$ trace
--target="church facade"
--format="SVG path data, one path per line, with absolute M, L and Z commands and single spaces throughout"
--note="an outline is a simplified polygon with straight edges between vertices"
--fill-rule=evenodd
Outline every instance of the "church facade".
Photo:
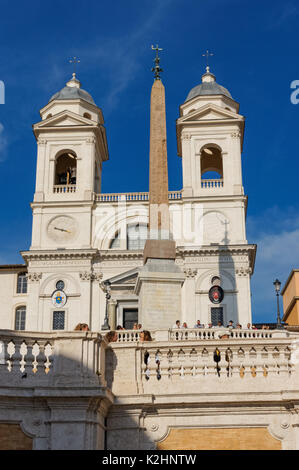
M 218 84 L 208 67 L 201 83 L 193 88 L 182 105 L 177 122 L 177 147 L 183 170 L 183 188 L 177 191 L 168 191 L 167 180 L 166 135 L 157 116 L 151 118 L 151 144 L 160 165 L 149 166 L 158 179 L 148 193 L 102 194 L 101 189 L 102 167 L 109 158 L 103 114 L 75 76 L 41 110 L 41 121 L 33 126 L 37 144 L 36 186 L 32 204 L 33 218 L 32 242 L 28 250 L 22 252 L 24 264 L 0 266 L 1 329 L 0 334 L 0 449 L 127 450 L 210 450 L 225 449 L 258 450 L 299 449 L 299 376 L 298 331 L 286 329 L 262 330 L 251 329 L 250 279 L 254 269 L 256 246 L 247 243 L 245 225 L 247 202 L 242 183 L 241 157 L 244 131 L 244 119 L 227 89 Z M 166 206 L 166 222 L 159 207 L 156 226 L 151 221 L 153 193 L 159 192 L 160 178 L 163 192 L 156 200 Z M 163 86 L 157 76 L 153 87 L 163 117 Z M 188 328 L 174 328 L 176 320 L 187 323 Z M 77 323 L 88 324 L 89 330 L 75 330 Z M 243 327 L 230 329 L 226 325 L 231 321 Z M 139 322 L 148 332 L 131 328 Z M 204 328 L 194 328 L 199 319 Z
M 40 111 L 41 121 L 33 126 L 37 147 L 36 185 L 32 204 L 33 220 L 31 248 L 22 252 L 24 265 L 0 266 L 1 285 L 0 296 L 5 307 L 0 315 L 3 328 L 33 331 L 73 330 L 79 322 L 87 323 L 92 331 L 99 331 L 105 323 L 106 307 L 105 280 L 110 282 L 111 296 L 108 307 L 110 327 L 120 325 L 128 329 L 140 319 L 140 305 L 136 283 L 139 271 L 143 264 L 143 251 L 148 229 L 149 193 L 101 194 L 102 169 L 109 157 L 103 114 L 74 75 L 62 90 L 55 94 Z M 254 269 L 256 246 L 247 243 L 245 225 L 247 201 L 242 182 L 241 156 L 244 132 L 244 117 L 239 114 L 239 105 L 225 88 L 217 84 L 215 77 L 207 68 L 201 83 L 193 88 L 180 108 L 180 115 L 177 120 L 177 147 L 183 170 L 183 188 L 177 191 L 169 191 L 170 230 L 176 245 L 176 263 L 182 272 L 181 299 L 181 315 L 177 318 L 192 328 L 199 319 L 204 325 L 221 323 L 225 325 L 231 320 L 244 326 L 252 322 L 251 313 L 250 278 Z

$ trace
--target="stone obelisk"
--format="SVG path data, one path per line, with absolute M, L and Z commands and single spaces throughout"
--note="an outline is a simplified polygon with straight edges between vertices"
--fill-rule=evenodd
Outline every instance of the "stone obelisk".
M 168 191 L 168 179 L 167 154 L 165 96 L 165 90 L 160 78 L 160 69 L 158 51 L 162 49 L 152 47 L 156 52 L 154 72 L 155 78 L 152 88 L 151 95 L 150 128 L 149 213 L 149 226 L 148 237 L 144 250 L 144 265 L 139 273 L 136 284 L 135 291 L 139 298 L 139 311 L 138 315 L 139 321 L 145 329 L 167 329 L 172 327 L 176 320 L 181 319 L 181 286 L 184 281 L 184 276 L 179 268 L 175 263 L 176 251 L 176 243 L 171 239 Z

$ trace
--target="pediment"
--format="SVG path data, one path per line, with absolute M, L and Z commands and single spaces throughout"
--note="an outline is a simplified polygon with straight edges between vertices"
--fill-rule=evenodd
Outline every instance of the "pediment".
M 221 107 L 214 104 L 206 104 L 206 105 L 198 109 L 191 112 L 190 113 L 179 118 L 177 122 L 180 124 L 182 123 L 186 123 L 202 121 L 229 120 L 235 120 L 239 121 L 245 119 L 241 115 L 233 112 L 227 109 Z
M 135 268 L 115 276 L 109 279 L 112 289 L 113 287 L 114 286 L 118 286 L 122 285 L 127 286 L 135 286 L 139 270 L 138 268 Z
M 41 121 L 34 125 L 34 129 L 40 129 L 50 127 L 56 127 L 85 126 L 94 125 L 94 122 L 89 119 L 79 115 L 67 110 L 61 112 L 42 121 Z

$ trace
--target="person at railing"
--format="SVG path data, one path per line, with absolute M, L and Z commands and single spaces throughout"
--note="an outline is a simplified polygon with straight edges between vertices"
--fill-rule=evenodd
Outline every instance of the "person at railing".
M 222 322 L 220 320 L 219 322 L 218 320 L 217 325 L 212 326 L 212 328 L 224 328 L 224 326 Z
M 228 326 L 227 324 L 227 328 L 232 329 L 234 328 L 234 322 L 231 320 L 230 319 Z
M 238 329 L 242 329 L 242 325 L 239 323 L 237 323 L 236 328 Z
M 112 330 L 108 332 L 105 336 L 106 341 L 109 342 L 117 342 L 118 340 L 118 334 L 116 333 L 117 332 Z
M 138 328 L 138 324 L 136 323 L 134 323 L 133 328 L 133 330 L 137 330 Z
M 208 323 L 208 327 L 209 329 L 213 328 L 213 324 L 212 323 Z
M 117 325 L 116 330 L 123 330 L 124 329 L 121 325 Z
M 89 331 L 89 328 L 87 324 L 85 323 L 80 323 L 75 327 L 75 331 Z
M 187 329 L 188 327 L 186 322 L 183 322 L 183 324 L 181 328 L 183 329 Z
M 172 329 L 180 329 L 181 328 L 180 321 L 181 320 L 177 320 L 175 324 L 173 325 Z
M 138 323 L 140 324 L 137 324 L 137 329 L 142 329 L 142 324 Z
M 152 338 L 150 332 L 146 330 L 142 330 L 144 331 L 141 331 L 139 337 L 139 341 L 143 342 L 144 341 L 152 341 Z
M 201 324 L 200 320 L 197 320 L 196 325 L 195 323 L 194 328 L 204 328 L 204 325 Z

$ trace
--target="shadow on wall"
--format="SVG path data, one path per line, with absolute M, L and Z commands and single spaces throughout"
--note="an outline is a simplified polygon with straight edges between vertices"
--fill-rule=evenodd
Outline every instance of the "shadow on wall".
M 0 329 L 0 450 L 22 450 L 31 448 L 35 450 L 80 450 L 105 449 L 105 421 L 109 408 L 114 400 L 105 382 L 105 352 L 107 344 L 98 333 L 77 331 L 71 332 L 39 333 L 21 332 Z

